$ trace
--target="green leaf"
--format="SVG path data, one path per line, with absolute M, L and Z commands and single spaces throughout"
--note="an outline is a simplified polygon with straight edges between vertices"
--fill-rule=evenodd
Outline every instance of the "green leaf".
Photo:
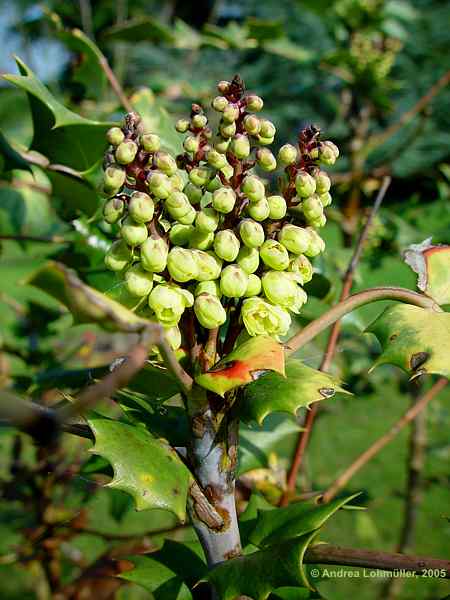
M 314 598 L 319 598 L 321 597 L 316 595 L 310 590 L 305 588 L 291 587 L 285 587 L 279 589 L 271 595 L 271 600 L 308 600 Z
M 31 148 L 43 154 L 52 162 L 65 165 L 83 171 L 89 169 L 103 154 L 107 146 L 105 134 L 111 123 L 105 123 L 86 119 L 68 109 L 58 101 L 44 85 L 37 78 L 31 69 L 24 63 L 20 59 L 16 58 L 21 74 L 17 75 L 8 74 L 2 76 L 8 81 L 26 92 L 28 96 L 33 120 L 34 133 Z
M 196 380 L 197 384 L 222 396 L 228 391 L 247 384 L 262 376 L 265 371 L 274 371 L 284 376 L 284 351 L 282 346 L 269 336 L 256 336 L 242 343 L 206 373 L 197 376 Z
M 30 171 L 31 170 L 29 165 L 24 159 L 10 144 L 0 129 L 0 155 L 3 159 L 3 161 L 0 165 L 0 172 L 7 171 L 14 169 L 21 169 Z
M 286 363 L 286 378 L 276 373 L 268 373 L 262 376 L 256 381 L 245 387 L 241 404 L 241 418 L 248 422 L 254 420 L 261 424 L 267 415 L 275 411 L 287 412 L 295 415 L 300 407 L 307 407 L 314 402 L 332 397 L 337 393 L 343 393 L 348 394 L 331 375 L 319 371 L 307 366 L 297 359 L 289 359 Z
M 299 63 L 305 63 L 310 61 L 313 57 L 313 53 L 305 48 L 291 41 L 287 38 L 281 38 L 279 39 L 267 41 L 263 43 L 263 48 L 265 51 Z
M 109 460 L 114 471 L 114 479 L 107 485 L 128 493 L 133 497 L 137 510 L 153 509 L 158 508 L 170 511 L 181 521 L 185 521 L 187 492 L 191 477 L 189 471 L 172 448 L 166 443 L 154 437 L 141 427 L 99 417 L 87 420 L 95 436 L 94 452 Z
M 448 358 L 448 349 L 450 345 L 450 313 L 432 311 L 406 304 L 397 304 L 386 309 L 370 326 L 367 330 L 375 335 L 381 344 L 383 351 L 373 368 L 381 364 L 393 364 L 408 372 L 414 377 L 425 373 L 432 374 L 439 374 L 445 377 L 450 377 L 450 362 Z
M 122 305 L 83 283 L 78 277 L 75 272 L 60 263 L 50 261 L 31 275 L 27 282 L 55 298 L 69 309 L 77 323 L 84 323 L 95 322 L 107 329 L 128 332 L 142 332 L 150 322 L 137 316 Z
M 264 548 L 278 542 L 307 534 L 318 529 L 338 510 L 360 494 L 354 494 L 343 498 L 336 499 L 326 504 L 318 505 L 312 501 L 304 501 L 290 504 L 289 506 L 278 508 L 274 510 L 258 510 L 258 514 L 253 531 L 249 535 L 249 541 L 256 546 Z
M 405 261 L 418 275 L 417 285 L 419 289 L 435 300 L 440 305 L 450 304 L 450 245 L 431 245 L 431 237 L 420 244 L 411 245 L 404 253 L 404 257 Z
M 246 556 L 235 558 L 222 563 L 213 568 L 208 574 L 205 579 L 214 586 L 219 600 L 233 600 L 241 595 L 246 595 L 255 600 L 266 600 L 272 591 L 282 587 L 310 587 L 303 568 L 303 556 L 308 546 L 315 536 L 316 532 L 275 545 L 267 549 L 258 551 Z
M 147 41 L 173 43 L 176 41 L 174 34 L 168 26 L 149 16 L 135 18 L 122 24 L 116 25 L 108 29 L 103 34 L 104 41 L 126 41 L 134 43 L 141 41 Z

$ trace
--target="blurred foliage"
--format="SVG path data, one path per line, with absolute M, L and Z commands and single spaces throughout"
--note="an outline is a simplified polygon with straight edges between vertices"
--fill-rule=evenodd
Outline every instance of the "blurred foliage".
M 105 56 L 147 126 L 161 135 L 167 148 L 175 151 L 180 142 L 169 121 L 189 110 L 192 100 L 207 104 L 217 76 L 226 79 L 238 72 L 252 89 L 265 98 L 268 117 L 276 123 L 280 140 L 293 140 L 301 126 L 314 121 L 341 147 L 343 157 L 335 174 L 335 203 L 324 231 L 328 252 L 314 264 L 323 278 L 295 326 L 306 324 L 337 300 L 355 236 L 384 174 L 394 177 L 355 278 L 355 289 L 393 284 L 415 289 L 415 276 L 399 257 L 403 248 L 432 236 L 434 243 L 450 242 L 450 86 L 444 86 L 407 121 L 400 121 L 450 68 L 450 5 L 438 0 L 300 0 L 284 3 L 268 0 L 180 2 L 83 0 L 78 3 L 47 1 L 45 7 L 29 0 L 21 0 L 13 7 L 0 6 L 5 37 L 28 66 L 2 63 L 2 69 L 15 72 L 0 87 L 0 385 L 53 406 L 104 373 L 113 359 L 121 356 L 130 343 L 129 334 L 108 334 L 91 325 L 71 326 L 71 319 L 51 297 L 21 282 L 51 258 L 75 268 L 85 282 L 99 290 L 117 293 L 117 279 L 103 268 L 103 255 L 115 233 L 99 216 L 98 176 L 105 124 L 119 120 L 124 111 L 110 87 L 101 62 Z M 162 536 L 153 532 L 174 527 L 175 518 L 165 511 L 134 512 L 131 501 L 121 491 L 102 489 L 113 473 L 101 457 L 86 458 L 91 442 L 68 436 L 59 452 L 37 450 L 26 437 L 2 427 L 0 470 L 0 592 L 4 600 L 49 598 L 52 588 L 69 598 L 93 597 L 131 600 L 150 597 L 145 590 L 112 576 L 131 568 L 126 559 L 132 552 L 161 548 Z M 362 308 L 346 318 L 333 370 L 356 397 L 338 396 L 321 410 L 300 482 L 301 489 L 321 489 L 407 408 L 411 391 L 402 372 L 386 366 L 366 375 L 380 349 L 372 336 L 358 336 L 381 311 L 383 304 Z M 403 510 L 407 440 L 404 433 L 353 480 L 347 494 L 363 488 L 370 511 L 354 516 L 343 510 L 326 530 L 330 542 L 389 550 L 397 545 Z M 428 436 L 422 504 L 412 553 L 445 556 L 448 549 L 449 428 L 448 390 L 430 406 L 427 415 Z M 262 428 L 242 426 L 242 459 L 238 501 L 242 510 L 254 488 L 274 503 L 282 492 L 298 426 L 285 414 L 267 416 Z M 186 428 L 176 396 L 162 405 L 173 392 L 169 384 L 149 404 L 144 395 L 156 373 L 142 373 L 120 396 L 120 406 L 108 404 L 98 408 L 103 416 L 147 414 L 151 430 L 182 446 Z M 406 580 L 398 599 L 441 598 L 446 594 L 442 581 Z M 318 584 L 325 598 L 342 600 L 355 591 L 346 579 Z M 300 353 L 307 366 L 318 367 L 325 336 Z M 372 580 L 359 580 L 357 593 L 362 600 L 378 598 L 379 586 Z M 189 527 L 173 529 L 171 539 L 191 543 L 196 539 Z M 45 59 L 50 48 L 53 56 L 51 68 Z M 41 87 L 32 71 L 49 87 Z

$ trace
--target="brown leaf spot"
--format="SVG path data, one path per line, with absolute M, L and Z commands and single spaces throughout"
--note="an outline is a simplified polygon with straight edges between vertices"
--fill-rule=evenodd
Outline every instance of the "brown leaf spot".
M 325 388 L 321 388 L 318 390 L 321 396 L 325 398 L 330 398 L 334 396 L 335 394 L 335 389 L 333 388 L 329 388 L 323 387 Z
M 428 352 L 419 352 L 412 355 L 410 361 L 410 366 L 411 370 L 415 371 L 420 367 L 429 359 L 430 355 Z

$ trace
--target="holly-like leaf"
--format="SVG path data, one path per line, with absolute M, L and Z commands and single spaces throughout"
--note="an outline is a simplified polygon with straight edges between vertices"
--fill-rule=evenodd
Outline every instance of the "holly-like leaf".
M 228 391 L 247 384 L 258 379 L 267 371 L 275 371 L 282 378 L 284 374 L 284 351 L 282 346 L 269 336 L 256 336 L 242 343 L 206 373 L 200 375 L 195 379 L 199 385 L 222 396 Z
M 278 542 L 307 534 L 320 528 L 335 512 L 360 494 L 354 494 L 343 498 L 336 499 L 326 504 L 319 505 L 312 501 L 305 501 L 293 503 L 288 506 L 278 508 L 274 510 L 258 510 L 257 516 L 253 530 L 249 533 L 249 541 L 256 546 L 264 548 Z
M 0 162 L 0 172 L 7 171 L 14 169 L 21 169 L 30 171 L 31 170 L 29 165 L 21 155 L 13 148 L 4 135 L 0 129 L 0 158 L 2 159 Z
M 448 359 L 448 349 L 450 345 L 450 313 L 433 311 L 406 304 L 397 304 L 386 309 L 367 330 L 377 337 L 383 349 L 382 353 L 375 363 L 374 368 L 379 365 L 388 363 L 396 365 L 409 373 L 414 377 L 425 373 L 432 374 L 439 374 L 445 377 L 450 377 L 450 363 Z
M 52 162 L 65 165 L 81 171 L 89 169 L 103 154 L 107 146 L 105 135 L 106 131 L 112 124 L 87 119 L 71 111 L 58 101 L 36 76 L 30 68 L 18 58 L 16 59 L 21 75 L 8 74 L 3 76 L 6 80 L 15 85 L 27 93 L 31 110 L 34 130 L 31 148 L 43 154 Z
M 338 381 L 330 375 L 307 366 L 297 359 L 289 359 L 286 363 L 286 378 L 276 373 L 267 373 L 246 387 L 243 392 L 242 402 L 240 407 L 242 419 L 248 422 L 256 420 L 260 425 L 268 414 L 279 411 L 295 415 L 300 407 L 308 407 L 311 403 L 332 397 L 337 393 L 350 394 L 340 386 Z
M 418 275 L 417 285 L 419 289 L 435 300 L 439 305 L 450 304 L 450 245 L 432 245 L 430 238 L 419 244 L 411 245 L 403 254 L 405 261 Z
M 151 322 L 137 316 L 122 305 L 83 283 L 72 269 L 68 269 L 64 264 L 50 261 L 29 277 L 27 283 L 49 294 L 55 298 L 69 309 L 77 323 L 86 323 L 93 322 L 97 323 L 106 329 L 128 332 L 139 332 L 144 330 Z
M 266 600 L 272 591 L 282 587 L 310 587 L 303 566 L 303 557 L 308 546 L 315 536 L 316 532 L 285 542 L 273 545 L 268 549 L 257 551 L 251 554 L 229 560 L 218 565 L 209 572 L 205 579 L 213 585 L 219 600 L 232 600 L 244 594 L 255 600 Z
M 95 444 L 92 451 L 109 460 L 114 471 L 114 478 L 108 485 L 128 493 L 133 497 L 137 510 L 160 508 L 170 511 L 181 521 L 185 521 L 187 492 L 192 475 L 173 449 L 165 442 L 154 437 L 142 427 L 104 418 L 95 417 L 88 420 L 95 437 Z

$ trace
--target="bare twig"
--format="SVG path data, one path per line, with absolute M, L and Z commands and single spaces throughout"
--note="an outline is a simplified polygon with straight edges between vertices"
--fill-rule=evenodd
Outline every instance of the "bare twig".
M 126 95 L 121 85 L 116 77 L 107 60 L 103 53 L 99 58 L 99 64 L 106 76 L 114 92 L 118 98 L 120 102 L 127 112 L 133 112 L 133 107 L 130 101 Z
M 361 258 L 364 247 L 374 218 L 380 207 L 391 181 L 391 177 L 385 177 L 375 200 L 374 204 L 363 228 L 362 229 L 346 272 L 343 279 L 343 286 L 340 297 L 340 301 L 345 300 L 349 296 L 353 282 L 354 273 Z M 286 490 L 280 502 L 281 507 L 287 505 L 290 497 L 294 492 L 299 471 L 310 436 L 319 404 L 315 402 L 307 413 L 303 426 L 303 430 L 299 434 L 298 440 L 293 460 L 288 473 Z M 328 372 L 335 353 L 340 332 L 341 324 L 340 320 L 337 320 L 332 328 L 330 333 L 320 367 L 321 371 Z
M 418 415 L 439 392 L 446 386 L 448 382 L 446 378 L 440 378 L 413 406 L 409 408 L 403 416 L 381 437 L 377 440 L 352 463 L 329 487 L 323 495 L 321 501 L 325 503 L 330 501 L 348 482 L 355 474 L 388 444 L 393 440 L 398 433 Z

